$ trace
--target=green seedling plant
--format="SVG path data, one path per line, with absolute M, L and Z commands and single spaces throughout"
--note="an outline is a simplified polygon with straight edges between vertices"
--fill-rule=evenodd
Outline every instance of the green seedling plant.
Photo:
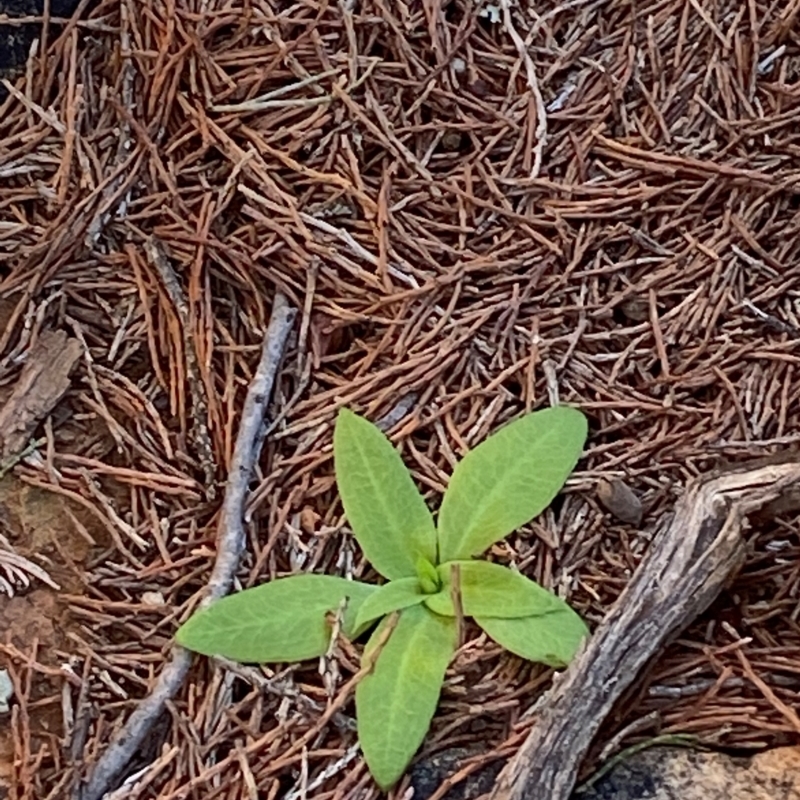
M 285 577 L 231 595 L 194 614 L 176 633 L 177 642 L 190 650 L 243 662 L 294 662 L 319 657 L 329 650 L 334 620 L 339 630 L 353 640 L 372 627 L 361 664 L 369 670 L 357 685 L 355 701 L 359 742 L 370 772 L 380 787 L 388 790 L 400 778 L 425 737 L 438 702 L 446 670 L 457 647 L 461 618 L 469 616 L 496 642 L 519 657 L 559 668 L 570 662 L 588 631 L 584 622 L 563 600 L 515 570 L 476 557 L 547 508 L 576 466 L 587 437 L 587 418 L 577 409 L 560 406 L 527 414 L 499 429 L 471 451 L 455 467 L 435 521 L 396 449 L 377 427 L 345 408 L 339 412 L 334 433 L 334 467 L 346 518 L 368 561 L 387 581 L 380 586 L 328 575 L 308 574 Z

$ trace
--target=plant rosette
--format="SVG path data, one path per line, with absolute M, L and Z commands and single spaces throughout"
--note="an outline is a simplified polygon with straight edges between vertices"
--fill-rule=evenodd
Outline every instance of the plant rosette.
M 328 575 L 308 574 L 285 577 L 230 595 L 195 613 L 176 633 L 177 643 L 193 651 L 243 662 L 293 662 L 319 657 L 328 651 L 332 635 L 331 612 L 339 613 L 340 632 L 353 640 L 374 625 L 361 662 L 370 670 L 356 686 L 356 713 L 359 742 L 370 772 L 381 789 L 389 789 L 400 778 L 425 737 L 438 703 L 445 672 L 458 644 L 458 615 L 470 616 L 496 642 L 519 657 L 559 668 L 570 662 L 589 630 L 581 618 L 563 600 L 513 569 L 474 558 L 542 512 L 552 502 L 579 460 L 587 437 L 587 418 L 577 409 L 561 406 L 530 413 L 504 426 L 468 453 L 455 467 L 435 521 L 396 448 L 376 426 L 346 409 L 339 410 L 334 433 L 334 461 L 337 484 L 348 522 L 368 561 L 388 581 L 380 586 Z M 391 618 L 394 624 L 387 638 L 385 627 Z

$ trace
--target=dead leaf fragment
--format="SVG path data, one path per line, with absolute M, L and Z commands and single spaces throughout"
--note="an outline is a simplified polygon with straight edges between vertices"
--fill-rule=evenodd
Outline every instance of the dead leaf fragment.
M 321 517 L 311 506 L 305 505 L 300 514 L 300 524 L 303 531 L 307 534 L 312 534 L 315 532 L 317 525 L 321 519 Z
M 81 346 L 78 340 L 70 337 L 63 331 L 44 331 L 27 354 L 25 365 L 10 397 L 0 412 L 0 460 L 6 460 L 16 455 L 24 449 L 40 421 L 50 413 L 70 386 L 70 375 L 81 354 Z

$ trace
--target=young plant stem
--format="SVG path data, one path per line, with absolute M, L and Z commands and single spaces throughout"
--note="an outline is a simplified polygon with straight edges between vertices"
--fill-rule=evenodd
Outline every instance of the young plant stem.
M 456 648 L 460 649 L 464 643 L 465 639 L 465 625 L 463 605 L 461 589 L 461 572 L 459 563 L 451 565 L 451 596 L 454 608 L 457 628 L 457 641 Z

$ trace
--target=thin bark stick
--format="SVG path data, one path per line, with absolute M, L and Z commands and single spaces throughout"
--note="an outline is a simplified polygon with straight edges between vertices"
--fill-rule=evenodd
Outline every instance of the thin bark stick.
M 515 757 L 504 767 L 490 800 L 567 800 L 571 794 L 583 759 L 604 720 L 654 654 L 708 608 L 723 587 L 734 577 L 744 563 L 746 517 L 791 494 L 800 481 L 800 464 L 786 456 L 782 463 L 743 464 L 709 479 L 689 484 L 670 523 L 663 525 L 631 581 L 586 646 L 542 701 L 535 725 Z
M 243 516 L 249 481 L 259 452 L 266 409 L 296 313 L 279 293 L 275 298 L 269 325 L 263 341 L 261 357 L 256 373 L 247 392 L 225 492 L 217 541 L 217 556 L 202 605 L 207 605 L 227 594 L 238 566 L 245 539 Z M 78 800 L 99 800 L 109 789 L 133 756 L 170 700 L 175 696 L 183 684 L 192 662 L 192 653 L 173 644 L 171 661 L 163 669 L 151 693 L 140 703 L 118 735 L 114 738 L 93 769 L 87 782 L 78 786 L 74 796 Z
M 528 85 L 532 95 L 536 112 L 536 125 L 534 133 L 536 138 L 536 142 L 533 149 L 534 159 L 530 174 L 530 178 L 537 178 L 541 170 L 544 150 L 547 139 L 547 112 L 538 82 L 535 65 L 529 51 L 529 47 L 517 31 L 513 23 L 510 0 L 501 0 L 500 4 L 503 12 L 504 27 L 518 50 L 519 56 L 525 67 Z

